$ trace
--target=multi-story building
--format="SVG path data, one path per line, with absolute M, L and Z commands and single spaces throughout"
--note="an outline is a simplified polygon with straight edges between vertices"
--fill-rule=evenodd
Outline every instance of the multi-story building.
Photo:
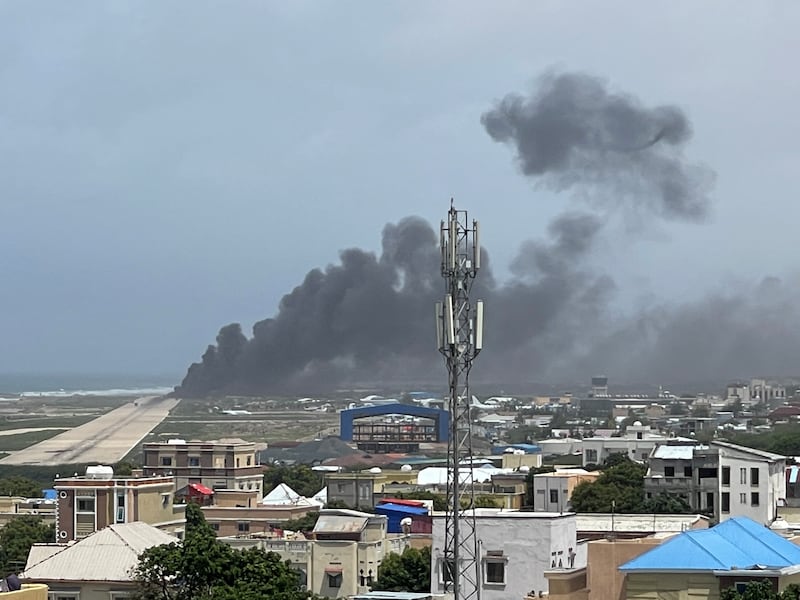
M 591 482 L 601 475 L 597 472 L 589 472 L 582 469 L 558 469 L 554 472 L 537 474 L 533 476 L 533 507 L 534 511 L 558 512 L 571 511 L 570 499 L 573 491 L 578 484 L 585 481 Z
M 283 559 L 290 560 L 293 567 L 301 571 L 308 590 L 328 598 L 346 598 L 368 591 L 376 578 L 381 561 L 391 552 L 400 553 L 410 544 L 410 535 L 387 534 L 387 516 L 338 509 L 323 509 L 311 535 L 312 539 L 275 537 L 266 536 L 262 538 L 250 537 L 221 538 L 235 548 L 260 547 L 266 551 L 278 553 Z
M 183 512 L 173 505 L 175 487 L 172 477 L 164 476 L 140 477 L 115 477 L 111 467 L 88 467 L 86 475 L 56 479 L 54 485 L 57 495 L 56 524 L 56 540 L 60 543 L 81 539 L 109 525 L 140 521 L 165 530 L 173 531 L 182 530 L 184 519 Z
M 173 439 L 166 442 L 144 443 L 143 448 L 145 473 L 153 475 L 169 475 L 175 478 L 176 487 L 179 491 L 191 483 L 199 483 L 213 490 L 220 489 L 257 490 L 260 495 L 263 485 L 263 469 L 256 461 L 255 444 L 238 439 L 226 439 L 215 441 L 187 441 L 179 439 Z
M 596 437 L 584 438 L 581 443 L 582 451 L 582 466 L 593 464 L 595 465 L 602 464 L 609 455 L 622 453 L 633 461 L 641 462 L 646 461 L 655 446 L 666 442 L 669 438 L 652 430 L 650 425 L 645 425 L 637 421 L 628 427 L 620 437 Z
M 554 513 L 511 511 L 496 509 L 475 509 L 476 532 L 479 542 L 480 596 L 486 600 L 505 600 L 509 598 L 523 598 L 531 591 L 546 593 L 549 588 L 544 572 L 554 568 L 578 568 L 586 565 L 585 544 L 577 544 L 575 515 L 571 513 Z M 431 594 L 444 594 L 445 578 L 450 571 L 444 566 L 444 555 L 445 513 L 433 513 L 432 552 Z
M 721 521 L 734 516 L 746 516 L 761 524 L 769 524 L 776 518 L 778 501 L 786 498 L 785 457 L 775 454 L 720 441 L 712 441 L 708 445 L 682 442 L 661 445 L 654 449 L 649 460 L 649 467 L 645 480 L 645 492 L 650 498 L 662 492 L 683 497 L 694 511 L 701 512 Z

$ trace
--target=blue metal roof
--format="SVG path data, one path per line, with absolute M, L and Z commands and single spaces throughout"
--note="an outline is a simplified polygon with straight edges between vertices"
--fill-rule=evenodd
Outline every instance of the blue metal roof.
M 424 507 L 419 507 L 389 503 L 383 503 L 374 507 L 375 512 L 379 514 L 383 511 L 390 511 L 399 512 L 416 515 L 428 515 L 428 509 Z
M 414 404 L 408 405 L 395 402 L 394 403 L 345 409 L 340 412 L 340 440 L 351 441 L 353 437 L 354 419 L 377 416 L 392 415 L 406 415 L 433 419 L 437 427 L 437 442 L 447 442 L 449 435 L 449 412 L 441 409 L 429 408 Z
M 672 538 L 655 548 L 624 564 L 619 569 L 624 572 L 683 571 L 725 571 L 735 569 L 777 569 L 800 564 L 800 547 L 746 517 L 737 517 L 727 520 L 711 529 L 687 531 Z

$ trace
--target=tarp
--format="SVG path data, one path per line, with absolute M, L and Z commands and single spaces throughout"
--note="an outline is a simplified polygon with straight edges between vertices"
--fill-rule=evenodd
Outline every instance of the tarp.
M 200 483 L 191 483 L 188 487 L 201 494 L 206 495 L 213 495 L 213 490 L 207 487 Z

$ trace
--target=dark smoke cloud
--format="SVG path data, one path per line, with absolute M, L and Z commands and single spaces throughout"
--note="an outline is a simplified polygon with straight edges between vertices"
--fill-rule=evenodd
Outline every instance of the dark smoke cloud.
M 495 141 L 507 143 L 515 149 L 519 166 L 523 174 L 556 191 L 566 191 L 580 186 L 584 192 L 592 188 L 598 192 L 591 197 L 604 208 L 619 204 L 645 208 L 666 218 L 699 219 L 707 215 L 709 203 L 707 195 L 713 176 L 707 169 L 684 162 L 681 151 L 692 134 L 688 118 L 675 106 L 645 107 L 633 96 L 610 91 L 603 80 L 585 74 L 549 72 L 540 78 L 533 93 L 527 97 L 511 93 L 481 117 L 484 128 Z
M 800 311 L 794 302 L 797 286 L 769 279 L 753 289 L 734 288 L 693 303 L 675 306 L 653 305 L 624 319 L 610 313 L 616 287 L 611 272 L 604 272 L 591 260 L 596 242 L 611 231 L 609 223 L 616 214 L 695 221 L 708 215 L 711 172 L 684 161 L 683 151 L 692 134 L 687 117 L 676 107 L 649 108 L 629 95 L 610 92 L 603 81 L 586 75 L 547 73 L 529 96 L 509 95 L 481 118 L 488 135 L 513 147 L 522 173 L 537 183 L 588 201 L 559 215 L 550 224 L 543 239 L 524 241 L 511 265 L 512 279 L 502 283 L 495 282 L 487 253 L 472 294 L 487 301 L 485 349 L 472 372 L 479 380 L 510 383 L 537 380 L 582 381 L 595 372 L 634 382 L 699 381 L 764 373 L 792 373 L 800 342 L 797 336 L 784 334 L 787 325 L 800 332 Z M 178 392 L 189 397 L 223 392 L 306 391 L 314 387 L 330 389 L 337 384 L 418 382 L 442 379 L 442 360 L 435 350 L 432 305 L 443 293 L 436 231 L 421 218 L 410 217 L 384 227 L 381 254 L 352 249 L 341 252 L 338 263 L 308 273 L 302 283 L 282 299 L 275 317 L 256 323 L 249 338 L 236 323 L 222 328 L 215 343 L 189 370 Z

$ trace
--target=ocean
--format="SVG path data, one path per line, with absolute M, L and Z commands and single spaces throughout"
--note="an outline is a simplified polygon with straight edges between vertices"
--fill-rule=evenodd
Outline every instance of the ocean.
M 171 392 L 173 388 L 182 378 L 178 375 L 125 375 L 103 374 L 60 374 L 56 373 L 36 374 L 29 373 L 19 374 L 0 374 L 0 396 L 16 396 L 66 397 L 74 395 L 101 396 L 161 395 Z

